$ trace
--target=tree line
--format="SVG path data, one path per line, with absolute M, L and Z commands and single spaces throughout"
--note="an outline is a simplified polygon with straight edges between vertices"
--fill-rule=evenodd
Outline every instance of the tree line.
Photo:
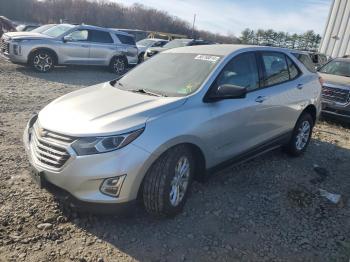
M 137 4 L 131 6 L 127 6 L 106 0 L 91 1 L 85 0 L 46 0 L 42 1 L 34 0 L 0 0 L 0 14 L 14 20 L 35 22 L 44 24 L 47 23 L 58 23 L 63 20 L 67 22 L 80 24 L 82 23 L 112 28 L 137 29 L 151 31 L 156 31 L 184 35 L 191 37 L 201 38 L 221 43 L 238 43 L 239 39 L 231 35 L 227 36 L 203 30 L 195 30 L 192 33 L 192 27 L 191 23 L 163 11 Z
M 257 30 L 245 29 L 238 38 L 231 34 L 229 35 L 216 34 L 205 30 L 195 30 L 192 33 L 192 27 L 191 23 L 163 11 L 137 4 L 131 6 L 127 6 L 107 0 L 97 0 L 95 1 L 87 0 L 0 0 L 0 14 L 15 20 L 42 23 L 58 23 L 61 21 L 80 24 L 82 23 L 106 27 L 137 29 L 149 31 L 156 31 L 184 35 L 209 40 L 220 43 L 236 43 L 273 46 L 307 50 L 317 50 L 321 37 L 313 31 L 308 31 L 303 34 L 291 34 L 283 32 L 278 32 L 271 29 L 267 30 Z
M 265 30 L 260 29 L 255 31 L 248 28 L 241 33 L 240 39 L 242 44 L 261 45 L 287 48 L 303 50 L 310 51 L 315 51 L 317 50 L 321 40 L 321 35 L 317 34 L 312 30 L 307 31 L 302 34 L 291 34 L 283 32 L 278 32 L 271 29 Z

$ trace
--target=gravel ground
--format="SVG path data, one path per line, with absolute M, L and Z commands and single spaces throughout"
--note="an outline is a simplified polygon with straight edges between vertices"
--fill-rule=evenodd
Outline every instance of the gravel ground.
M 347 200 L 350 193 L 350 128 L 336 123 L 320 122 L 315 129 L 314 137 L 306 154 L 299 158 L 290 158 L 279 150 L 267 154 L 244 164 L 222 170 L 204 184 L 195 183 L 191 195 L 183 213 L 173 219 L 157 220 L 147 215 L 140 206 L 128 217 L 85 215 L 63 209 L 61 204 L 49 193 L 36 187 L 28 175 L 29 165 L 22 146 L 22 132 L 31 113 L 37 111 L 58 96 L 89 85 L 113 79 L 113 75 L 100 68 L 60 68 L 49 74 L 34 73 L 31 69 L 0 61 L 0 251 L 0 261 L 189 261 L 349 261 L 350 249 L 350 206 Z M 319 195 L 319 188 L 342 195 L 342 202 L 336 205 Z

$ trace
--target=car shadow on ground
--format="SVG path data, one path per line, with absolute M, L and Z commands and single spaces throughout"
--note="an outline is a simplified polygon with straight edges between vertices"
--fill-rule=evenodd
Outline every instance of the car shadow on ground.
M 346 159 L 350 160 L 350 150 L 335 144 L 328 143 L 314 139 L 307 151 L 301 158 L 291 158 L 280 150 L 275 150 L 248 162 L 221 170 L 205 183 L 195 183 L 183 213 L 172 219 L 155 219 L 148 215 L 141 206 L 136 207 L 130 214 L 122 216 L 103 216 L 72 213 L 66 214 L 71 222 L 96 237 L 110 244 L 120 252 L 127 254 L 139 261 L 243 261 L 259 261 L 264 258 L 296 261 L 294 255 L 299 254 L 297 261 L 321 261 L 324 254 L 327 261 L 331 252 L 339 261 L 346 257 L 346 251 L 334 239 L 335 232 L 341 232 L 344 241 L 350 241 L 350 225 L 345 221 L 350 214 L 349 206 L 337 207 L 330 204 L 317 193 L 320 187 L 349 197 L 350 181 Z M 314 180 L 318 175 L 314 170 L 315 164 L 325 167 L 330 173 L 322 180 Z
M 55 67 L 53 71 L 46 73 L 41 73 L 37 72 L 29 66 L 18 66 L 16 70 L 24 75 L 31 77 L 38 78 L 46 81 L 60 83 L 68 85 L 88 86 L 104 82 L 110 81 L 118 77 L 116 74 L 111 73 L 107 67 L 91 66 L 63 66 Z

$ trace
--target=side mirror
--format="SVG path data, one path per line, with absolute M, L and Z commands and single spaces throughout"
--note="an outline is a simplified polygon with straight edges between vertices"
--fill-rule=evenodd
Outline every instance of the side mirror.
M 209 100 L 212 101 L 216 101 L 224 99 L 235 99 L 244 98 L 246 95 L 247 91 L 246 87 L 243 87 L 229 84 L 219 85 L 218 88 L 209 96 Z
M 67 35 L 63 37 L 63 42 L 66 42 L 64 43 L 68 42 L 72 42 L 73 40 L 73 38 L 71 36 Z

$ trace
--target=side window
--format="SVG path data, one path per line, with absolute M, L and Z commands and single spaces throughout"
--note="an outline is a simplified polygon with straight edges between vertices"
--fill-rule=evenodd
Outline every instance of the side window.
M 90 42 L 103 43 L 113 43 L 113 40 L 109 33 L 107 32 L 95 30 L 89 30 L 89 40 Z
M 115 35 L 117 36 L 122 44 L 133 45 L 137 44 L 135 42 L 135 38 L 132 36 L 125 35 L 119 34 Z
M 238 86 L 246 87 L 248 91 L 250 91 L 259 88 L 259 78 L 258 69 L 256 61 L 255 54 L 253 53 L 246 53 L 239 55 L 231 60 L 225 67 L 220 74 L 217 80 L 217 85 L 230 84 Z
M 152 46 L 153 47 L 161 47 L 165 44 L 161 41 L 157 41 L 159 42 L 155 42 Z
M 312 60 L 309 55 L 305 54 L 297 53 L 293 53 L 294 56 L 305 66 L 308 70 L 309 71 L 313 73 L 316 73 L 316 69 L 314 64 L 313 64 Z
M 262 62 L 265 69 L 265 72 L 264 85 L 267 86 L 275 85 L 289 80 L 289 73 L 285 57 L 285 55 L 281 53 L 273 52 L 262 52 Z
M 286 57 L 288 65 L 289 71 L 290 80 L 293 80 L 297 78 L 300 74 L 301 73 L 300 70 L 291 59 L 287 56 Z
M 88 37 L 88 31 L 86 30 L 78 30 L 74 31 L 68 35 L 73 41 L 87 41 Z

